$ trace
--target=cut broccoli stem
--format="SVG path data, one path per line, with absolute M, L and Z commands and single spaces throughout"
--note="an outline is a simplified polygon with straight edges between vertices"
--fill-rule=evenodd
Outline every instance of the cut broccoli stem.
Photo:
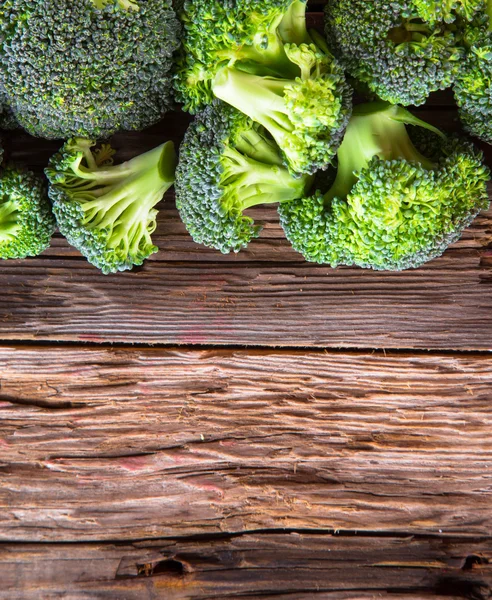
M 388 161 L 395 160 L 405 160 L 409 162 L 420 163 L 422 167 L 428 170 L 435 168 L 435 164 L 419 152 L 412 142 L 405 127 L 406 124 L 417 125 L 424 127 L 446 139 L 444 135 L 439 130 L 415 117 L 402 107 L 392 105 L 382 102 L 357 106 L 349 123 L 344 139 L 337 153 L 338 161 L 337 175 L 334 184 L 324 197 L 325 202 L 328 206 L 335 197 L 343 199 L 347 196 L 357 181 L 359 172 L 368 166 L 369 162 L 375 157 Z
M 284 97 L 286 86 L 293 82 L 289 80 L 269 77 L 262 77 L 245 73 L 234 69 L 226 68 L 218 72 L 214 81 L 213 90 L 216 96 L 234 107 L 267 129 L 279 146 L 283 149 L 294 128 L 289 116 Z
M 0 201 L 0 242 L 9 242 L 15 240 L 16 235 L 20 229 L 20 225 L 18 220 L 19 214 L 20 216 L 18 205 L 14 200 L 10 200 L 2 202 Z
M 118 181 L 133 174 L 138 174 L 143 173 L 154 168 L 156 164 L 160 164 L 160 157 L 166 155 L 171 160 L 170 153 L 175 151 L 169 144 L 164 144 L 150 151 L 118 165 L 105 165 L 101 167 L 98 165 L 91 149 L 93 142 L 87 140 L 75 139 L 76 147 L 84 153 L 77 158 L 72 166 L 74 173 L 73 181 L 76 182 L 80 179 L 89 181 L 89 188 L 85 183 L 81 183 L 76 186 L 82 189 L 89 189 L 103 182 L 109 184 L 113 181 Z M 165 177 L 170 177 L 170 172 L 166 171 Z M 87 163 L 87 167 L 83 163 L 84 159 Z M 175 164 L 170 160 L 171 166 Z
M 90 192 L 98 198 L 81 204 L 84 214 L 83 224 L 89 229 L 108 230 L 107 246 L 114 249 L 119 248 L 122 252 L 136 253 L 144 237 L 146 244 L 152 244 L 151 235 L 155 230 L 157 211 L 151 209 L 162 199 L 164 194 L 174 182 L 174 171 L 176 160 L 173 144 L 167 143 L 126 163 L 123 171 L 118 166 L 110 168 L 118 171 L 120 180 L 113 185 L 107 171 L 103 171 L 103 176 L 94 180 L 94 186 L 104 186 Z M 121 174 L 132 172 L 131 176 L 121 179 Z M 100 175 L 100 171 L 94 174 Z
M 489 24 L 488 30 L 492 32 L 492 0 L 487 0 L 487 12 Z
M 283 42 L 297 44 L 310 43 L 311 41 L 306 25 L 306 8 L 307 4 L 306 0 L 295 0 L 290 6 L 279 25 L 278 29 Z
M 221 180 L 221 187 L 225 189 L 223 204 L 226 210 L 238 209 L 242 211 L 257 205 L 287 202 L 302 197 L 311 178 L 299 178 L 292 176 L 287 169 L 277 165 L 267 165 L 241 153 L 236 149 L 229 146 L 224 151 L 222 162 L 224 169 Z

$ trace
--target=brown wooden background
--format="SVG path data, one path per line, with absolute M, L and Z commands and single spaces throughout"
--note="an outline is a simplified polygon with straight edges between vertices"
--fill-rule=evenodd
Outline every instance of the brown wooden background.
M 492 597 L 492 211 L 481 215 L 463 238 L 442 257 L 418 270 L 395 274 L 311 265 L 291 250 L 282 235 L 274 207 L 254 211 L 266 224 L 262 237 L 237 256 L 224 256 L 193 244 L 180 223 L 171 194 L 162 205 L 155 241 L 162 251 L 132 273 L 103 276 L 57 235 L 50 249 L 37 259 L 0 263 L 0 599 L 132 600 L 246 598 L 302 599 L 463 597 L 481 600 Z M 181 140 L 189 117 L 174 113 L 146 133 L 116 135 L 114 144 L 126 159 L 171 138 Z M 9 157 L 41 170 L 60 143 L 40 141 L 16 131 L 3 140 Z M 450 94 L 435 94 L 418 114 L 443 127 L 459 127 Z M 322 20 L 314 11 L 313 24 Z

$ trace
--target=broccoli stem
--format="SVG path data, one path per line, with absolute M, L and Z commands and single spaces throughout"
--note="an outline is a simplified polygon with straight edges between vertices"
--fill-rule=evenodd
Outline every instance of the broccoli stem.
M 153 168 L 161 163 L 162 156 L 166 156 L 170 161 L 172 167 L 173 163 L 170 151 L 175 152 L 169 142 L 154 149 L 116 166 L 112 165 L 99 167 L 91 150 L 92 143 L 84 140 L 77 140 L 77 146 L 81 151 L 83 155 L 78 156 L 72 167 L 75 175 L 74 180 L 81 179 L 92 183 L 91 187 L 98 184 L 109 183 L 128 177 L 135 173 L 140 173 Z M 172 177 L 169 170 L 166 170 L 165 177 Z M 82 184 L 81 189 L 88 189 L 88 187 Z M 83 164 L 84 158 L 88 166 Z
M 222 175 L 221 184 L 225 191 L 223 201 L 225 210 L 237 210 L 241 212 L 256 205 L 287 202 L 302 197 L 311 181 L 311 177 L 293 177 L 288 170 L 280 166 L 265 164 L 241 153 L 236 149 L 229 146 L 225 150 L 223 156 L 223 164 L 224 170 Z
M 426 169 L 431 170 L 436 166 L 415 148 L 406 129 L 406 124 L 420 125 L 443 136 L 438 130 L 417 118 L 403 108 L 382 102 L 375 102 L 357 107 L 350 121 L 343 141 L 337 153 L 338 161 L 337 175 L 334 184 L 324 197 L 325 203 L 329 205 L 335 197 L 342 199 L 346 197 L 358 179 L 358 173 L 367 166 L 374 157 L 389 161 L 394 160 L 404 160 L 421 164 Z
M 263 136 L 255 129 L 241 131 L 240 137 L 236 140 L 235 145 L 236 149 L 251 158 L 267 164 L 282 166 L 282 160 L 280 156 L 276 145 L 273 140 L 269 140 Z
M 17 202 L 11 200 L 0 203 L 0 242 L 6 242 L 14 240 L 16 235 L 20 228 L 20 225 L 18 220 L 19 214 L 19 208 Z
M 492 32 L 492 0 L 487 0 L 487 11 L 488 19 L 489 23 L 488 30 Z
M 284 97 L 285 89 L 293 81 L 269 77 L 262 77 L 245 73 L 232 68 L 224 68 L 219 71 L 214 81 L 213 88 L 214 93 L 217 97 L 231 105 L 267 129 L 279 146 L 284 149 L 294 127 L 289 117 Z
M 155 220 L 157 212 L 152 210 L 173 183 L 176 160 L 173 144 L 167 143 L 126 163 L 97 172 L 90 188 L 84 187 L 73 194 L 77 197 L 91 197 L 95 199 L 81 203 L 84 214 L 84 224 L 90 229 L 108 229 L 108 248 L 120 248 L 126 252 L 136 250 L 144 237 L 147 244 L 151 244 L 151 235 L 155 229 Z
M 284 43 L 291 43 L 299 45 L 303 43 L 310 43 L 311 41 L 306 25 L 306 8 L 307 4 L 306 0 L 294 0 L 285 14 L 278 28 L 280 35 Z

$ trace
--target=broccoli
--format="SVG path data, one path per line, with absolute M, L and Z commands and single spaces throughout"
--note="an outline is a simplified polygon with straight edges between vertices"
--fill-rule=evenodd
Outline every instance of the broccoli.
M 8 165 L 0 170 L 0 259 L 16 259 L 39 255 L 48 247 L 55 228 L 55 220 L 52 214 L 45 184 L 42 178 L 31 172 L 12 165 Z
M 71 245 L 78 249 L 88 260 L 105 274 L 131 269 L 135 265 L 139 265 L 158 249 L 152 242 L 151 235 L 155 230 L 158 211 L 154 207 L 173 184 L 176 159 L 173 142 L 169 142 L 119 165 L 113 165 L 114 150 L 106 144 L 94 150 L 95 141 L 77 138 L 69 140 L 51 160 L 45 171 L 49 181 L 49 193 L 59 229 Z
M 412 0 L 421 19 L 427 22 L 433 23 L 441 21 L 452 23 L 459 17 L 467 21 L 471 21 L 476 13 L 482 8 L 485 0 Z
M 372 0 L 331 0 L 327 5 L 325 14 L 326 34 L 331 49 L 351 75 L 363 82 L 382 99 L 394 104 L 417 105 L 423 104 L 431 92 L 449 87 L 453 84 L 463 53 L 455 32 L 456 26 L 443 23 L 423 22 L 412 0 Z
M 467 50 L 466 57 L 462 62 L 454 87 L 455 100 L 459 108 L 459 115 L 466 130 L 486 142 L 492 143 L 492 0 L 488 0 L 485 8 L 472 23 L 465 26 L 463 34 L 463 43 Z
M 205 0 L 201 2 L 185 2 L 182 16 L 185 34 L 182 53 L 178 61 L 176 84 L 178 98 L 183 101 L 185 109 L 194 112 L 217 97 L 230 104 L 260 124 L 269 132 L 281 149 L 286 165 L 295 173 L 312 173 L 329 165 L 340 143 L 351 112 L 352 94 L 341 67 L 329 51 L 324 40 L 316 33 L 308 33 L 305 20 L 306 0 L 232 0 Z
M 13 115 L 12 111 L 8 105 L 4 92 L 0 88 L 0 129 L 7 130 L 14 129 L 18 126 Z
M 488 206 L 487 185 L 490 173 L 482 161 L 484 157 L 470 143 L 459 138 L 447 137 L 431 126 L 413 116 L 405 109 L 382 102 L 357 106 L 338 154 L 338 166 L 333 184 L 326 193 L 318 191 L 309 197 L 283 204 L 279 208 L 282 226 L 294 249 L 302 253 L 308 261 L 338 265 L 352 265 L 379 270 L 402 270 L 418 266 L 442 254 L 449 245 L 456 240 L 479 212 Z M 411 132 L 419 148 L 415 148 L 405 124 L 418 127 L 419 136 Z
M 118 130 L 140 130 L 160 120 L 172 103 L 172 55 L 177 47 L 180 26 L 169 0 L 10 0 L 0 2 L 0 84 L 19 124 L 33 135 L 50 139 L 76 137 L 106 137 Z
M 294 176 L 283 166 L 278 148 L 263 127 L 232 107 L 218 101 L 215 101 L 197 116 L 186 132 L 180 151 L 180 157 L 176 174 L 176 204 L 185 225 L 195 242 L 217 249 L 225 254 L 231 251 L 238 252 L 259 235 L 261 228 L 252 218 L 243 214 L 245 210 L 257 205 L 288 201 L 305 195 L 312 178 L 308 176 Z

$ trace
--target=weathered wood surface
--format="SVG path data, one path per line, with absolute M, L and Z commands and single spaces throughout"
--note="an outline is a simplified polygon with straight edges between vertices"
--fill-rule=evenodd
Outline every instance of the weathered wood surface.
M 397 274 L 384 274 L 356 269 L 332 269 L 307 263 L 289 247 L 279 226 L 275 209 L 259 209 L 254 215 L 267 224 L 261 238 L 240 254 L 225 256 L 194 244 L 181 224 L 170 194 L 160 214 L 156 242 L 162 250 L 141 268 L 119 275 L 103 276 L 57 235 L 51 248 L 40 258 L 22 261 L 5 261 L 0 266 L 0 339 L 176 344 L 347 347 L 487 350 L 492 348 L 492 213 L 485 213 L 456 245 L 441 258 L 420 269 Z M 160 124 L 144 133 L 115 136 L 115 145 L 125 159 L 155 146 L 165 138 L 181 139 L 190 117 L 172 114 Z M 13 159 L 41 169 L 60 143 L 35 140 L 17 131 L 6 139 L 7 154 Z M 455 111 L 423 109 L 421 115 L 439 124 L 454 125 Z
M 399 355 L 311 352 L 198 351 L 129 349 L 27 348 L 1 348 L 0 445 L 0 541 L 47 541 L 120 540 L 280 528 L 299 528 L 469 535 L 492 535 L 492 356 Z
M 275 534 L 255 533 L 228 539 L 187 541 L 157 540 L 123 544 L 103 543 L 72 545 L 0 545 L 0 598 L 7 600 L 50 600 L 58 597 L 73 600 L 199 600 L 234 597 L 296 599 L 305 598 L 382 598 L 389 590 L 391 598 L 421 599 L 428 598 L 470 598 L 484 600 L 490 597 L 492 586 L 492 540 L 476 540 L 346 537 L 305 533 Z

